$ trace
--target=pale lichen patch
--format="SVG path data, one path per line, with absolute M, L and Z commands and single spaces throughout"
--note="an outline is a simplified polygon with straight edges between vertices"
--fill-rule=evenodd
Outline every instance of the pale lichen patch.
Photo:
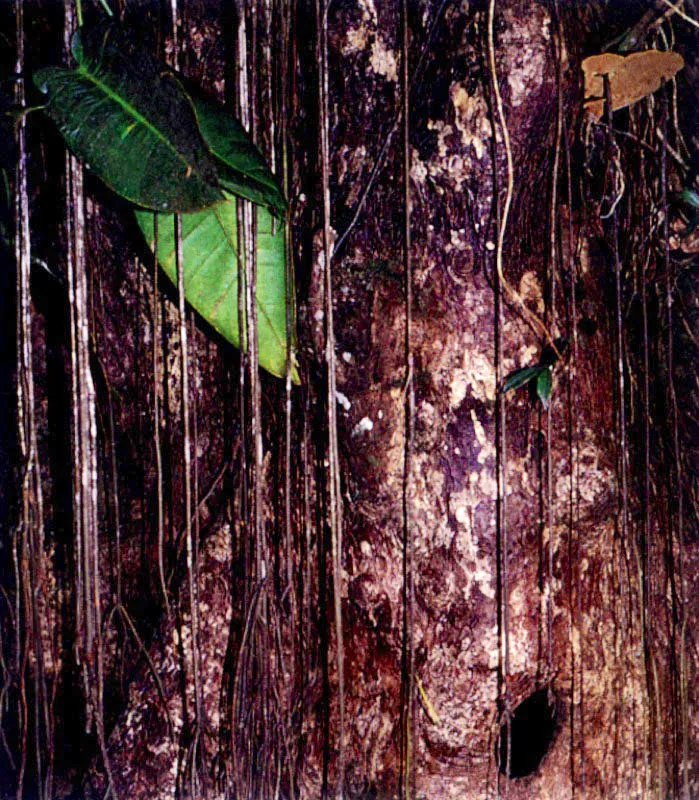
M 465 384 L 470 386 L 471 394 L 474 398 L 482 402 L 494 402 L 496 394 L 496 381 L 495 370 L 492 358 L 471 348 L 466 348 L 463 354 L 462 367 L 454 371 L 450 394 L 452 408 L 459 404 L 464 398 L 466 393 L 463 388 Z
M 531 15 L 523 27 L 521 19 L 515 26 L 513 13 L 509 8 L 505 12 L 505 16 L 512 24 L 507 27 L 508 34 L 506 38 L 508 59 L 507 74 L 511 106 L 516 107 L 524 105 L 543 84 L 546 71 L 550 33 L 550 17 L 541 7 L 533 6 Z
M 369 36 L 369 32 L 366 26 L 362 25 L 360 27 L 348 30 L 345 37 L 345 41 L 342 54 L 347 55 L 364 50 L 367 46 Z
M 520 350 L 519 355 L 519 363 L 523 366 L 529 366 L 535 359 L 539 351 L 539 347 L 535 344 L 530 344 L 528 345 L 523 345 Z
M 527 302 L 534 307 L 539 314 L 543 314 L 545 309 L 543 294 L 539 281 L 534 271 L 527 271 L 521 276 L 519 287 L 519 293 L 523 300 Z
M 375 73 L 382 76 L 387 80 L 393 82 L 397 82 L 398 78 L 397 65 L 397 61 L 394 51 L 388 48 L 380 36 L 377 36 L 372 44 L 372 51 L 370 61 L 371 66 Z
M 462 369 L 455 372 L 450 385 L 450 408 L 456 408 L 462 403 L 466 396 L 469 383 L 466 374 Z
M 440 391 L 446 390 L 450 409 L 457 409 L 469 393 L 476 400 L 485 404 L 493 403 L 496 396 L 496 382 L 495 367 L 492 355 L 490 336 L 485 332 L 489 330 L 487 317 L 493 310 L 482 293 L 466 291 L 462 304 L 468 308 L 471 326 L 463 331 L 450 331 L 443 337 L 434 337 L 429 344 L 429 358 L 436 385 L 440 386 Z
M 482 159 L 487 149 L 487 142 L 492 134 L 492 127 L 488 115 L 487 105 L 482 97 L 470 95 L 462 82 L 452 83 L 450 90 L 451 101 L 454 107 L 456 128 L 460 131 L 462 141 L 465 146 L 472 146 L 478 159 Z
M 495 457 L 495 449 L 494 444 L 486 435 L 484 427 L 478 418 L 475 409 L 471 408 L 470 413 L 476 439 L 481 448 L 477 458 L 479 464 L 485 464 L 486 461 Z
M 614 470 L 602 464 L 600 456 L 601 451 L 593 431 L 586 429 L 583 434 L 583 444 L 577 447 L 574 456 L 582 467 L 580 471 L 580 478 L 576 483 L 577 489 L 580 499 L 592 509 L 605 494 L 616 492 L 616 476 Z M 555 479 L 554 489 L 556 500 L 560 502 L 566 502 L 570 496 L 571 488 L 570 465 L 564 465 Z
M 452 229 L 450 232 L 450 239 L 445 248 L 445 252 L 449 253 L 455 250 L 458 251 L 466 251 L 470 249 L 466 232 L 464 228 Z
M 446 177 L 450 184 L 454 185 L 456 191 L 461 191 L 463 183 L 472 177 L 472 173 L 470 159 L 463 153 L 453 152 L 454 146 L 449 140 L 454 134 L 454 128 L 450 125 L 441 120 L 428 120 L 428 129 L 437 131 L 437 147 L 436 152 L 430 160 L 427 168 L 429 176 L 436 179 Z M 437 194 L 444 194 L 444 188 L 439 184 L 436 188 Z
M 410 173 L 411 181 L 419 187 L 424 184 L 428 175 L 428 170 L 423 160 L 419 157 L 419 152 L 413 147 L 411 157 L 411 166 Z
M 519 671 L 526 672 L 536 655 L 535 633 L 529 619 L 531 596 L 531 591 L 520 584 L 510 585 L 509 600 L 510 622 L 509 637 L 510 669 L 515 672 Z
M 433 468 L 429 455 L 422 453 L 417 453 L 414 458 L 411 482 L 412 514 L 415 523 L 426 535 L 416 543 L 417 549 L 426 553 L 436 548 L 449 546 L 453 533 L 448 523 L 445 505 L 445 477 L 442 470 Z
M 497 499 L 497 482 L 493 473 L 486 469 L 482 469 L 478 475 L 478 485 L 483 496 L 492 500 Z M 508 487 L 506 494 L 512 494 L 512 488 Z
M 359 0 L 359 6 L 362 10 L 362 17 L 365 22 L 370 23 L 374 26 L 378 26 L 378 16 L 375 4 L 374 4 L 373 0 Z
M 466 571 L 467 585 L 464 589 L 465 594 L 470 594 L 475 584 L 483 595 L 491 599 L 495 598 L 495 582 L 493 572 L 494 566 L 490 557 L 481 554 L 479 536 L 472 523 L 474 511 L 483 500 L 480 487 L 480 475 L 476 473 L 477 478 L 475 482 L 470 482 L 467 488 L 452 494 L 450 500 L 450 504 L 454 511 L 454 516 L 458 524 L 454 545 L 462 562 L 470 564 L 471 568 Z M 488 471 L 484 470 L 481 475 L 485 476 Z

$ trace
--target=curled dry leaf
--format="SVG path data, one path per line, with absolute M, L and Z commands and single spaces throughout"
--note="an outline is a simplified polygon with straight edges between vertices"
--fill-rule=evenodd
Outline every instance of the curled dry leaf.
M 608 53 L 592 56 L 583 60 L 585 110 L 596 119 L 600 119 L 604 111 L 604 75 L 609 75 L 612 107 L 613 111 L 631 105 L 660 88 L 662 82 L 672 79 L 684 65 L 684 60 L 679 53 L 648 50 L 624 56 Z

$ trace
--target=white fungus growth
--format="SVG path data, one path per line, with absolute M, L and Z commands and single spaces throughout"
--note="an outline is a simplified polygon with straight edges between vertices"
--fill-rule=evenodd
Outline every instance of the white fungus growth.
M 352 432 L 353 437 L 373 430 L 374 424 L 372 420 L 368 417 L 364 417 L 357 423 Z
M 349 411 L 351 407 L 351 402 L 346 395 L 341 392 L 337 391 L 335 393 L 337 402 L 347 411 Z

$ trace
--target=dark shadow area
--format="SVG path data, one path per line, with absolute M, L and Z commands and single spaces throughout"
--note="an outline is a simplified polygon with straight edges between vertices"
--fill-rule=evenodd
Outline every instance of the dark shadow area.
M 496 757 L 501 773 L 511 778 L 521 778 L 530 775 L 536 771 L 550 748 L 557 732 L 557 718 L 555 698 L 549 699 L 549 688 L 545 687 L 529 695 L 515 708 L 509 725 L 504 722 L 500 729 Z M 510 732 L 509 772 L 507 768 L 508 757 L 508 727 Z

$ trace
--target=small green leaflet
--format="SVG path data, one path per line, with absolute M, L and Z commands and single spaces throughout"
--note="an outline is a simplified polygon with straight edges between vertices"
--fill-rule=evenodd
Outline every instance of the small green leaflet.
M 542 368 L 539 366 L 531 366 L 516 370 L 508 375 L 503 386 L 503 392 L 507 392 L 521 387 L 527 384 L 538 376 Z
M 545 410 L 548 409 L 552 391 L 552 367 L 544 367 L 539 372 L 536 383 L 536 392 Z
M 552 392 L 552 379 L 553 367 L 559 359 L 559 355 L 566 350 L 568 343 L 566 337 L 559 337 L 553 342 L 554 346 L 546 345 L 542 351 L 539 361 L 535 366 L 529 366 L 517 369 L 508 375 L 503 383 L 502 389 L 503 393 L 528 385 L 533 386 L 544 408 L 548 409 Z
M 537 395 L 542 403 L 544 409 L 547 409 L 549 404 L 552 390 L 552 367 L 541 363 L 535 366 L 525 367 L 517 370 L 511 373 L 507 377 L 503 384 L 503 393 L 528 385 L 535 387 Z
M 691 210 L 686 213 L 687 223 L 687 234 L 693 233 L 696 228 L 699 227 L 699 193 L 688 187 L 684 187 L 679 196 L 679 200 L 685 204 Z
M 680 195 L 681 199 L 686 203 L 696 209 L 699 209 L 699 193 L 685 186 Z

